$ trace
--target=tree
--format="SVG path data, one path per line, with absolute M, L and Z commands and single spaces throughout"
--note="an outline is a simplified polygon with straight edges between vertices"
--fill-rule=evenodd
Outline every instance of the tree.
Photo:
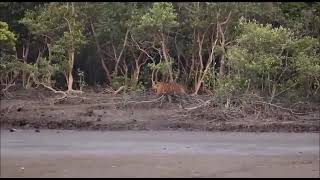
M 305 86 L 305 83 L 308 83 L 307 87 L 309 87 L 308 91 L 314 89 L 313 95 L 317 94 L 319 87 L 320 60 L 319 59 L 319 41 L 310 37 L 298 37 L 289 29 L 281 27 L 277 28 L 273 28 L 271 24 L 263 25 L 253 21 L 248 21 L 242 18 L 240 19 L 238 27 L 241 33 L 237 39 L 237 44 L 230 49 L 228 55 L 230 68 L 232 69 L 230 73 L 235 77 L 249 81 L 251 86 L 255 89 L 260 89 L 262 93 L 267 93 L 271 100 L 294 87 Z M 309 70 L 312 74 L 308 73 Z
M 33 58 L 29 55 L 34 53 L 29 51 L 31 46 L 37 47 L 38 43 L 36 43 L 32 44 L 32 38 L 29 33 L 28 29 L 22 24 L 18 21 L 24 17 L 27 10 L 33 10 L 38 6 L 40 6 L 46 3 L 32 2 L 1 2 L 0 5 L 0 17 L 3 21 L 7 22 L 12 32 L 13 32 L 17 35 L 16 48 L 17 57 L 23 59 L 23 61 L 26 61 Z
M 224 59 L 226 46 L 229 40 L 225 38 L 225 33 L 227 29 L 227 26 L 231 16 L 234 4 L 229 4 L 230 8 L 224 8 L 225 4 L 221 3 L 199 3 L 192 3 L 184 4 L 180 5 L 181 9 L 185 11 L 185 15 L 183 25 L 183 29 L 188 30 L 187 28 L 192 28 L 188 32 L 193 36 L 188 40 L 192 42 L 187 44 L 189 45 L 187 48 L 191 49 L 191 52 L 183 53 L 189 56 L 185 58 L 190 60 L 189 67 L 189 79 L 192 79 L 194 88 L 194 94 L 197 94 L 204 83 L 204 80 L 208 73 L 214 73 L 209 71 L 214 64 L 220 50 L 221 57 L 219 62 L 220 66 L 219 69 L 220 77 L 223 77 L 224 71 Z
M 36 11 L 28 11 L 25 17 L 21 21 L 22 24 L 26 25 L 31 32 L 36 35 L 41 36 L 44 40 L 47 46 L 48 54 L 48 58 L 49 62 L 58 64 L 65 77 L 67 84 L 68 92 L 73 92 L 73 68 L 75 60 L 75 54 L 81 45 L 85 44 L 83 33 L 83 24 L 85 20 L 81 13 L 81 8 L 80 4 L 70 3 L 51 3 L 40 8 Z
M 15 49 L 16 37 L 14 33 L 9 30 L 9 25 L 5 22 L 0 21 L 0 71 L 0 82 L 2 86 L 8 86 L 13 83 L 13 82 L 18 74 L 18 73 L 13 71 L 16 64 L 16 59 L 14 55 L 15 51 Z
M 14 33 L 9 30 L 9 27 L 7 23 L 5 22 L 0 21 L 0 50 L 1 50 L 4 51 L 15 51 L 15 49 L 16 37 Z M 0 52 L 1 54 L 2 52 L 0 51 Z
M 78 77 L 74 70 L 80 68 L 81 81 L 85 80 L 90 84 L 96 84 L 97 80 L 114 88 L 121 87 L 128 90 L 140 88 L 142 82 L 149 86 L 150 78 L 153 85 L 157 80 L 182 82 L 196 94 L 205 91 L 215 91 L 241 93 L 245 90 L 258 91 L 272 100 L 277 96 L 291 94 L 313 97 L 319 93 L 319 50 L 318 46 L 320 34 L 320 2 L 249 2 L 245 3 L 231 2 L 226 3 L 194 2 L 171 3 L 167 2 L 101 2 L 91 3 L 87 2 L 77 3 L 68 2 L 30 3 L 5 3 L 0 3 L 0 19 L 8 25 L 1 23 L 1 82 L 5 84 L 18 80 L 22 80 L 22 85 L 26 88 L 39 84 L 45 84 L 51 87 L 65 84 L 69 93 L 76 87 L 76 81 Z M 10 31 L 16 36 L 11 36 Z
M 128 63 L 125 59 L 129 39 L 129 35 L 130 29 L 128 23 L 132 15 L 136 9 L 136 3 L 131 4 L 120 2 L 114 3 L 104 3 L 86 4 L 86 13 L 88 17 L 90 30 L 93 38 L 93 42 L 97 48 L 97 54 L 100 60 L 102 66 L 105 72 L 108 82 L 111 83 L 112 79 L 120 75 L 125 76 L 126 72 L 126 66 Z
M 26 64 L 20 61 L 19 60 L 16 55 L 16 47 L 15 49 L 16 41 L 17 39 L 15 34 L 9 30 L 9 27 L 7 23 L 3 22 L 0 21 L 0 50 L 1 48 L 0 55 L 0 85 L 4 87 L 1 92 L 5 95 L 8 88 L 16 84 L 15 83 L 15 82 L 21 73 L 22 72 L 26 72 L 32 75 L 35 71 L 36 73 L 36 68 L 34 66 Z
M 141 16 L 141 20 L 138 23 L 135 28 L 136 31 L 143 31 L 144 33 L 148 33 L 148 36 L 154 37 L 153 42 L 154 44 L 152 45 L 155 49 L 158 44 L 161 47 L 158 49 L 160 57 L 163 57 L 167 68 L 166 68 L 169 76 L 169 80 L 173 82 L 173 74 L 172 65 L 173 61 L 168 51 L 169 35 L 172 29 L 178 26 L 177 17 L 173 7 L 172 3 L 167 3 L 163 2 L 159 3 L 152 3 L 152 6 L 145 14 Z

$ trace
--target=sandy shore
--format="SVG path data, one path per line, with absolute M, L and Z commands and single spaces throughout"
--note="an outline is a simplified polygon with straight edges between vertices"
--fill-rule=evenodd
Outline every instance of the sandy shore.
M 134 131 L 111 132 L 67 131 L 58 131 L 48 130 L 38 133 L 26 130 L 11 133 L 1 130 L 1 177 L 319 177 L 319 138 L 318 134 L 300 133 L 214 133 L 196 132 L 152 131 L 132 132 Z

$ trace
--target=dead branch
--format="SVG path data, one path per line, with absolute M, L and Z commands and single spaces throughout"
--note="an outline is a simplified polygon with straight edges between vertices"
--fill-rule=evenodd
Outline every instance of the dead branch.
M 4 96 L 7 96 L 8 93 L 8 89 L 16 84 L 15 83 L 14 81 L 13 83 L 5 85 L 6 87 L 3 89 L 1 91 Z
M 138 49 L 147 55 L 150 59 L 154 61 L 154 58 L 151 56 L 150 56 L 148 52 L 139 46 L 139 45 L 135 40 L 131 34 L 130 35 L 132 40 L 135 44 L 136 47 L 138 47 Z
M 135 104 L 144 103 L 149 103 L 156 102 L 162 99 L 163 97 L 164 99 L 164 95 L 160 96 L 159 98 L 149 101 L 128 101 L 127 104 L 131 103 Z
M 222 25 L 226 24 L 229 20 L 231 16 L 232 12 L 233 11 L 230 11 L 227 18 L 224 22 L 220 23 L 220 25 Z
M 211 100 L 208 100 L 204 102 L 197 106 L 188 108 L 183 108 L 188 111 L 189 111 L 200 108 L 201 107 L 206 106 L 214 99 L 209 99 Z
M 70 95 L 79 94 L 83 94 L 84 92 L 80 90 L 70 90 L 66 92 Z
M 284 110 L 289 111 L 291 113 L 295 115 L 305 115 L 310 113 L 311 112 L 305 113 L 298 113 L 293 111 L 293 109 L 282 107 L 281 106 L 266 102 L 262 101 L 255 101 L 255 103 L 261 104 L 265 104 L 271 106 Z
M 115 90 L 111 87 L 106 87 L 103 91 L 103 93 L 110 93 L 110 94 L 115 92 Z
M 121 91 L 125 89 L 125 86 L 121 86 L 118 90 L 114 91 L 113 95 L 114 94 L 115 95 L 119 93 Z
M 91 107 L 92 108 L 103 106 L 110 106 L 119 105 L 123 104 L 121 105 L 136 104 L 147 103 L 151 103 L 156 102 L 164 98 L 164 95 L 163 95 L 160 97 L 152 100 L 146 101 L 128 101 L 124 100 L 125 102 L 108 103 L 100 103 L 96 105 Z
M 39 84 L 41 85 L 48 89 L 52 91 L 56 94 L 62 94 L 63 96 L 59 98 L 58 99 L 58 100 L 62 100 L 66 98 L 67 97 L 67 93 L 62 91 L 58 91 L 49 86 L 46 85 L 42 83 Z

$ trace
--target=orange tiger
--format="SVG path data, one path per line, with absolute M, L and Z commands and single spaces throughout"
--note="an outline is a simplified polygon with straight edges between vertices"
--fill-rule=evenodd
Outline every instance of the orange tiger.
M 160 82 L 156 84 L 151 88 L 156 92 L 157 96 L 158 95 L 162 94 L 161 95 L 165 94 L 165 95 L 169 94 L 180 95 L 186 95 L 186 92 L 183 86 L 179 84 L 175 83 L 170 83 Z

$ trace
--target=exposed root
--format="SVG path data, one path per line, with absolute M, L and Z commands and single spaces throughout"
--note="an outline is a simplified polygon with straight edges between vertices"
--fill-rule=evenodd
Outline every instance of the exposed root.
M 5 88 L 2 89 L 1 92 L 4 96 L 8 96 L 9 92 L 8 91 L 9 88 L 15 85 L 15 82 L 13 82 L 13 83 L 5 85 Z
M 48 89 L 52 91 L 56 94 L 62 94 L 62 97 L 57 98 L 53 100 L 53 104 L 57 104 L 56 103 L 66 100 L 69 96 L 71 98 L 78 97 L 79 94 L 83 94 L 83 91 L 75 90 L 70 90 L 66 91 L 66 92 L 53 89 L 53 88 L 42 83 L 39 84 L 41 85 Z
M 48 89 L 52 91 L 56 94 L 62 94 L 62 97 L 56 99 L 60 101 L 61 100 L 65 99 L 67 97 L 67 93 L 62 91 L 58 91 L 49 86 L 46 85 L 42 83 L 39 84 L 41 85 Z

